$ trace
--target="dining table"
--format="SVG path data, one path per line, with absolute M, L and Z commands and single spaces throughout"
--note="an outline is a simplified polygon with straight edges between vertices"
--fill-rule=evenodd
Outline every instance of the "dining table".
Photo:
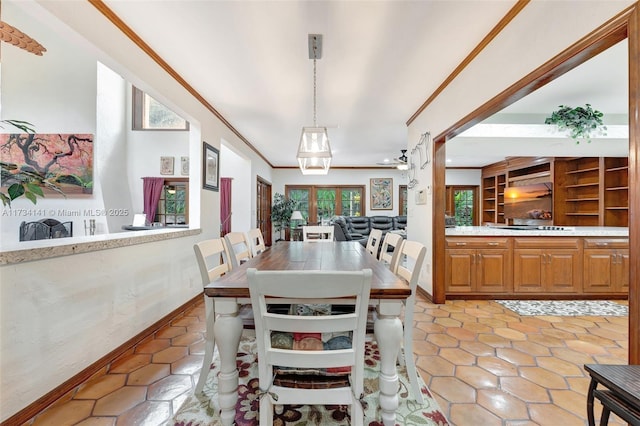
M 399 383 L 396 362 L 403 340 L 403 327 L 400 317 L 404 302 L 412 293 L 406 281 L 396 275 L 382 262 L 372 255 L 357 241 L 335 241 L 318 240 L 307 242 L 278 242 L 260 254 L 250 259 L 204 287 L 204 294 L 214 300 L 214 316 L 213 332 L 220 359 L 220 368 L 218 378 L 218 394 L 221 420 L 224 425 L 232 425 L 235 418 L 235 409 L 238 398 L 238 372 L 236 364 L 236 357 L 244 323 L 238 314 L 239 306 L 251 303 L 246 272 L 249 267 L 263 270 L 354 271 L 366 269 L 372 269 L 372 279 L 369 303 L 376 305 L 377 314 L 374 325 L 374 334 L 380 354 L 379 403 L 382 424 L 389 426 L 394 425 L 399 401 L 398 393 Z M 296 303 L 294 299 L 286 303 Z

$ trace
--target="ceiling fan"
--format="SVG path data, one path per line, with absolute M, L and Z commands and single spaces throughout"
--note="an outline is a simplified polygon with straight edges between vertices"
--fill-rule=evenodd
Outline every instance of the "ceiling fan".
M 376 164 L 381 165 L 395 167 L 399 169 L 400 170 L 406 170 L 408 169 L 408 165 L 407 163 L 408 159 L 406 155 L 407 150 L 402 148 L 401 152 L 401 156 L 398 157 L 393 159 L 393 161 L 386 160 L 382 162 L 379 162 Z

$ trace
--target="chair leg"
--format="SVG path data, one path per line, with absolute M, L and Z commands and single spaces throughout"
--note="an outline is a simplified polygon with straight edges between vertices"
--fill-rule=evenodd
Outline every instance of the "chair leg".
M 350 424 L 353 426 L 364 426 L 364 413 L 363 408 L 360 401 L 354 398 L 351 407 L 351 420 Z
M 404 361 L 406 368 L 407 374 L 411 387 L 412 392 L 417 403 L 421 404 L 424 402 L 419 383 L 417 370 L 415 364 L 415 358 L 413 352 L 413 312 L 409 309 L 405 309 L 404 334 L 403 350 L 404 354 Z M 414 306 L 412 302 L 407 306 Z
M 274 414 L 273 416 L 274 405 L 269 395 L 264 395 L 260 401 L 259 409 L 260 425 L 273 425 L 273 420 Z
M 607 426 L 608 424 L 609 419 L 610 415 L 610 411 L 608 407 L 604 406 L 603 407 L 600 423 L 600 426 Z
M 205 352 L 202 366 L 198 380 L 195 389 L 196 394 L 201 393 L 203 389 L 210 371 L 215 347 L 215 339 L 213 330 L 213 326 L 215 321 L 215 314 L 213 310 L 213 302 L 209 297 L 205 296 L 206 327 L 205 340 Z

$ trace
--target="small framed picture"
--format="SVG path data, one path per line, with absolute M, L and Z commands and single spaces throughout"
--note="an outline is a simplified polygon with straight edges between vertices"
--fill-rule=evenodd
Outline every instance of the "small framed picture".
M 174 173 L 174 157 L 163 157 L 165 156 L 161 157 L 160 166 L 160 174 L 163 175 L 173 175 Z
M 203 188 L 214 191 L 219 191 L 219 150 L 213 147 L 207 143 L 203 141 Z
M 181 175 L 186 176 L 190 175 L 189 174 L 189 157 L 187 157 L 183 156 L 182 158 L 181 156 Z
M 370 203 L 370 208 L 373 210 L 392 210 L 393 206 L 393 178 L 370 178 L 370 194 L 371 198 Z

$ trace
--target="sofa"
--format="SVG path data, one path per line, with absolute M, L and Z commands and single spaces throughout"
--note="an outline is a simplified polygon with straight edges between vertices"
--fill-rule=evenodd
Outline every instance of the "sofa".
M 395 230 L 402 230 L 406 229 L 407 217 L 403 215 L 401 216 L 336 216 L 331 219 L 334 227 L 334 237 L 336 241 L 359 241 L 362 245 L 366 245 L 371 229 L 378 229 L 382 231 L 383 237 L 388 231 Z

